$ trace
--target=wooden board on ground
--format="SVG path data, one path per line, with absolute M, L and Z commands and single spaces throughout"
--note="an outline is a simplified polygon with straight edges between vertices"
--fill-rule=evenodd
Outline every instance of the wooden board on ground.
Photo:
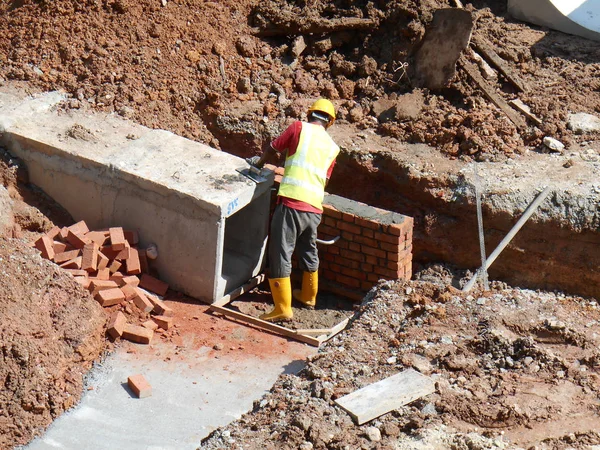
M 295 330 L 284 327 L 285 323 L 273 323 L 265 321 L 255 317 L 225 308 L 221 305 L 213 304 L 208 309 L 226 316 L 257 327 L 300 341 L 317 347 L 331 338 L 343 330 L 347 325 L 350 318 L 345 319 L 334 327 L 327 329 L 315 329 Z
M 408 369 L 395 375 L 365 387 L 343 397 L 336 399 L 335 402 L 352 416 L 358 425 L 362 424 L 409 403 L 421 397 L 435 392 L 435 386 L 432 379 L 412 369 Z
M 247 292 L 253 289 L 260 284 L 265 280 L 265 274 L 259 274 L 251 279 L 246 283 L 223 297 L 223 298 L 211 304 L 217 306 L 221 306 L 225 305 Z
M 471 13 L 462 9 L 445 8 L 435 11 L 432 22 L 427 28 L 422 44 L 415 54 L 414 65 L 411 69 L 411 78 L 416 86 L 432 89 L 439 89 L 444 87 L 454 78 L 456 70 L 456 64 L 462 52 L 468 46 L 473 26 L 473 19 Z

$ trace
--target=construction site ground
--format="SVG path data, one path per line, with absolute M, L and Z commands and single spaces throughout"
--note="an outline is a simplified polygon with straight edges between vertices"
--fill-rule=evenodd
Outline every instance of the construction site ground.
M 360 307 L 332 313 L 327 324 L 299 309 L 296 326 L 327 326 L 356 311 L 348 328 L 308 357 L 304 370 L 279 376 L 271 391 L 237 421 L 214 432 L 191 430 L 201 448 L 278 449 L 494 449 L 600 449 L 598 285 L 591 282 L 588 252 L 597 251 L 600 146 L 597 132 L 577 134 L 567 126 L 569 113 L 600 114 L 600 51 L 598 43 L 510 20 L 504 1 L 473 1 L 464 5 L 475 17 L 474 35 L 487 39 L 530 87 L 519 96 L 543 122 L 520 131 L 459 71 L 447 88 L 433 91 L 411 87 L 411 66 L 404 66 L 436 8 L 455 6 L 455 1 L 333 2 L 133 0 L 0 1 L 0 83 L 4 89 L 22 89 L 32 94 L 61 88 L 73 97 L 60 108 L 112 112 L 147 126 L 164 129 L 244 157 L 259 153 L 262 143 L 276 136 L 319 95 L 333 98 L 340 117 L 332 131 L 344 145 L 328 191 L 415 217 L 415 279 L 407 283 L 384 281 L 369 293 Z M 28 443 L 94 386 L 93 377 L 86 382 L 85 374 L 115 346 L 105 338 L 105 311 L 70 277 L 27 245 L 53 226 L 71 225 L 73 219 L 37 189 L 18 180 L 18 165 L 3 153 L 0 168 L 0 252 L 0 449 Z M 489 190 L 493 189 L 486 223 L 497 243 L 531 199 L 550 178 L 562 185 L 551 206 L 539 210 L 545 219 L 522 233 L 493 274 L 513 283 L 493 282 L 491 291 L 458 291 L 469 272 L 430 262 L 445 260 L 476 268 L 479 256 L 474 213 L 448 222 L 448 204 L 464 195 L 466 186 L 452 180 L 476 162 Z M 207 358 L 228 357 L 260 361 L 286 349 L 291 359 L 301 358 L 303 347 L 273 335 L 242 331 L 235 323 L 208 315 L 203 307 L 175 293 L 167 300 L 184 320 L 160 339 L 175 346 L 172 354 L 154 355 L 161 364 L 182 363 L 194 366 L 194 352 L 203 349 Z M 332 400 L 410 367 L 434 378 L 437 392 L 359 427 Z M 555 235 L 559 245 L 576 239 L 579 246 L 560 255 L 581 262 L 571 267 L 544 253 L 533 263 L 518 259 Z M 311 34 L 322 18 L 352 17 L 371 20 L 370 28 Z M 562 273 L 535 287 L 565 286 L 583 296 L 552 290 L 527 290 L 548 260 Z M 153 348 L 128 344 L 119 351 L 152 361 Z M 511 96 L 516 89 L 501 76 L 487 81 L 499 92 Z M 564 142 L 566 150 L 552 153 L 541 143 L 545 135 Z M 269 303 L 235 304 L 230 306 L 258 315 Z M 305 34 L 306 50 L 294 58 L 294 41 Z M 403 186 L 403 176 L 415 183 Z

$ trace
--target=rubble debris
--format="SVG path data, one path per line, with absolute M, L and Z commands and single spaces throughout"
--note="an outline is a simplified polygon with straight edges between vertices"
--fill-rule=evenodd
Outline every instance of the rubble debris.
M 475 36 L 473 39 L 472 44 L 479 53 L 489 60 L 490 63 L 495 66 L 504 77 L 515 87 L 520 91 L 525 92 L 529 91 L 529 86 L 525 83 L 512 67 L 498 55 L 489 42 L 484 38 L 480 36 Z
M 576 134 L 583 134 L 591 132 L 596 132 L 600 131 L 600 118 L 594 115 L 585 113 L 578 113 L 574 114 L 569 114 L 568 119 L 568 128 Z
M 535 114 L 532 113 L 530 107 L 524 103 L 519 99 L 510 100 L 509 104 L 522 113 L 529 119 L 539 126 L 542 124 L 542 120 L 538 118 Z

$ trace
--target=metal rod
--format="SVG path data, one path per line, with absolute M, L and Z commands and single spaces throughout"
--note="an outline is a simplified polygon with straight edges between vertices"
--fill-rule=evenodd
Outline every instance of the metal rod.
M 331 245 L 338 241 L 339 240 L 341 236 L 338 235 L 338 236 L 329 241 L 318 239 L 315 241 L 319 244 L 327 245 Z
M 546 198 L 550 191 L 550 186 L 547 186 L 535 199 L 528 207 L 518 221 L 487 259 L 485 263 L 485 269 L 486 271 L 510 242 L 535 211 Z M 469 291 L 475 285 L 479 271 L 478 271 L 464 287 L 463 292 Z
M 477 169 L 477 165 L 474 166 L 475 176 L 475 183 L 476 199 L 477 213 L 480 249 L 481 261 L 482 268 L 481 272 L 481 276 L 483 280 L 485 291 L 489 290 L 489 286 L 487 272 L 485 268 L 486 257 L 485 246 L 485 242 L 483 224 L 481 194 L 481 186 L 482 182 Z

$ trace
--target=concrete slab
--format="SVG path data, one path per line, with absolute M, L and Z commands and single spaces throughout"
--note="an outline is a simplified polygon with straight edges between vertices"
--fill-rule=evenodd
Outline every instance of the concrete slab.
M 184 293 L 209 303 L 218 300 L 260 272 L 264 264 L 270 201 L 270 189 L 274 177 L 270 172 L 266 183 L 256 184 L 236 172 L 236 168 L 247 166 L 243 159 L 162 130 L 151 130 L 113 115 L 90 113 L 79 111 L 58 114 L 58 107 L 65 97 L 55 92 L 29 97 L 0 90 L 0 144 L 27 163 L 30 180 L 63 206 L 77 220 L 85 220 L 90 228 L 121 226 L 139 231 L 142 247 L 154 242 L 158 247 L 160 256 L 155 265 L 162 279 Z M 239 259 L 239 254 L 251 256 Z
M 508 0 L 508 11 L 510 15 L 517 19 L 550 28 L 570 34 L 581 36 L 593 40 L 600 40 L 600 0 Z
M 90 372 L 87 383 L 94 390 L 86 391 L 79 404 L 56 420 L 44 435 L 25 446 L 23 450 L 79 450 L 85 448 L 100 450 L 126 449 L 131 450 L 177 450 L 196 449 L 202 439 L 216 428 L 227 424 L 251 409 L 254 401 L 259 399 L 269 390 L 280 374 L 297 372 L 303 367 L 306 356 L 316 353 L 316 349 L 223 320 L 216 331 L 206 330 L 215 335 L 215 342 L 222 342 L 222 351 L 215 351 L 212 347 L 195 345 L 202 336 L 186 333 L 180 342 L 160 342 L 149 347 L 126 342 Z M 152 396 L 142 399 L 135 398 L 127 386 L 127 377 L 141 373 L 152 386 Z M 227 340 L 220 340 L 219 334 L 223 326 L 227 327 Z

